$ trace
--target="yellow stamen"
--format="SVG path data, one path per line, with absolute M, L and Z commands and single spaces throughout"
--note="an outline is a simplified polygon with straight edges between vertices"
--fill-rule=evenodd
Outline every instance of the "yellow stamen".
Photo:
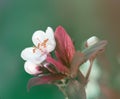
M 33 52 L 34 54 L 36 50 L 36 47 L 34 47 Z
M 46 44 L 48 41 L 48 39 L 46 39 L 42 42 L 44 43 L 41 43 L 41 47 L 42 45 L 45 49 L 46 48 Z
M 48 41 L 48 38 L 43 41 L 43 42 L 40 42 L 39 38 L 36 39 L 39 41 L 38 45 L 37 45 L 37 47 L 41 52 L 45 52 L 42 50 L 42 46 L 43 48 L 46 48 L 46 45 Z M 35 52 L 34 50 L 33 52 Z M 35 49 L 34 49 L 35 50 Z

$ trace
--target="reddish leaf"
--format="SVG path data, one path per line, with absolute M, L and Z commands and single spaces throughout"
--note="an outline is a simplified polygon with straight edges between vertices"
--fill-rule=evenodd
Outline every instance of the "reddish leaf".
M 48 56 L 47 58 L 47 62 L 48 62 L 54 65 L 59 72 L 63 74 L 69 74 L 70 72 L 68 68 L 58 61 L 57 61 L 51 57 Z
M 64 28 L 60 26 L 56 28 L 55 35 L 56 43 L 57 41 L 56 48 L 56 55 L 59 60 L 64 64 L 67 66 L 69 66 L 70 63 L 72 59 L 75 52 L 75 49 L 73 43 L 71 39 L 67 33 L 64 29 Z
M 93 60 L 90 60 L 90 65 L 85 78 L 86 78 L 86 84 L 87 84 L 91 71 L 93 63 Z
M 59 74 L 53 74 L 51 75 L 50 73 L 49 75 L 45 75 L 31 78 L 28 82 L 27 88 L 28 90 L 32 87 L 38 85 L 45 84 L 49 84 L 53 82 L 54 81 L 59 80 L 65 77 L 65 75 Z
M 51 65 L 44 67 L 52 74 L 56 74 L 57 72 L 56 68 Z
M 94 45 L 90 47 L 89 47 L 85 50 L 82 52 L 85 54 L 85 58 L 88 59 L 92 59 L 93 57 L 93 59 L 99 54 L 105 50 L 105 46 L 107 45 L 107 41 L 105 40 L 101 40 L 103 41 L 100 41 Z
M 87 81 L 85 77 L 79 69 L 77 77 L 79 82 L 84 86 L 86 85 Z
M 71 67 L 71 77 L 74 77 L 72 78 L 76 77 L 79 69 L 79 66 L 85 62 L 87 62 L 85 61 L 89 59 L 92 60 L 99 54 L 104 51 L 105 47 L 107 43 L 107 41 L 103 41 L 105 40 L 101 41 L 100 41 L 94 45 L 90 47 L 89 47 L 86 49 L 81 53 L 80 51 L 76 51 L 76 53 L 75 53 L 72 61 L 71 64 L 70 69 Z
M 81 65 L 85 60 L 84 54 L 79 51 L 75 51 L 77 52 L 75 53 L 73 59 L 71 63 L 70 70 L 71 68 L 71 76 L 72 78 L 76 77 L 79 70 L 80 63 Z

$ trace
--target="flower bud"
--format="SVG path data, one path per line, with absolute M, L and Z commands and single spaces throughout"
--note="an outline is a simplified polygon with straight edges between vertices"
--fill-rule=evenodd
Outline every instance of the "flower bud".
M 96 36 L 92 36 L 92 37 L 88 39 L 85 45 L 87 47 L 89 47 L 97 43 L 99 40 Z

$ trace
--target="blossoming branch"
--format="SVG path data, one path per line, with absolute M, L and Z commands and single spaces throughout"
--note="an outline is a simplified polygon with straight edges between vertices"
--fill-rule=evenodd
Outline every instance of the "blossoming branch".
M 51 27 L 48 27 L 45 32 L 40 30 L 36 31 L 37 32 L 33 33 L 32 39 L 34 46 L 35 47 L 30 47 L 26 48 L 21 52 L 21 56 L 25 61 L 24 67 L 26 72 L 34 76 L 34 77 L 29 80 L 28 85 L 28 89 L 29 89 L 33 86 L 44 84 L 53 84 L 59 87 L 60 90 L 62 91 L 66 98 L 71 99 L 86 99 L 85 85 L 86 86 L 87 85 L 92 66 L 92 64 L 97 55 L 101 53 L 105 50 L 105 45 L 106 47 L 107 41 L 105 40 L 100 40 L 96 37 L 94 36 L 88 39 L 85 44 L 86 48 L 85 50 L 81 51 L 76 50 L 74 45 L 70 37 L 62 26 L 58 26 L 54 32 Z M 90 65 L 86 75 L 83 75 L 79 68 L 83 63 L 87 61 L 88 60 L 90 61 Z M 55 53 L 55 57 L 52 56 L 50 52 Z

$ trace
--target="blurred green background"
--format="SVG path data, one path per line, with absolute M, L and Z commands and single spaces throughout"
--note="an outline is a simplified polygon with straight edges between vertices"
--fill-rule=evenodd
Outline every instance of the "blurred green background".
M 54 30 L 58 25 L 62 25 L 67 31 L 72 38 L 75 43 L 77 49 L 81 49 L 85 40 L 94 35 L 98 36 L 101 39 L 105 39 L 109 42 L 106 50 L 106 54 L 101 55 L 98 59 L 98 64 L 100 65 L 100 69 L 102 73 L 101 77 L 101 81 L 98 83 L 103 83 L 112 90 L 113 89 L 120 93 L 120 44 L 119 46 L 120 38 L 120 1 L 118 0 L 0 0 L 0 64 L 0 99 L 57 99 L 63 99 L 63 96 L 56 86 L 50 85 L 45 85 L 34 87 L 27 93 L 26 87 L 27 81 L 32 77 L 24 71 L 24 62 L 20 56 L 21 51 L 26 47 L 33 46 L 31 39 L 32 35 L 35 31 L 39 29 L 44 30 L 50 25 Z M 92 99 L 100 99 L 98 95 L 97 98 L 93 97 Z M 103 99 L 110 99 L 104 97 Z M 118 99 L 120 98 L 115 98 Z

